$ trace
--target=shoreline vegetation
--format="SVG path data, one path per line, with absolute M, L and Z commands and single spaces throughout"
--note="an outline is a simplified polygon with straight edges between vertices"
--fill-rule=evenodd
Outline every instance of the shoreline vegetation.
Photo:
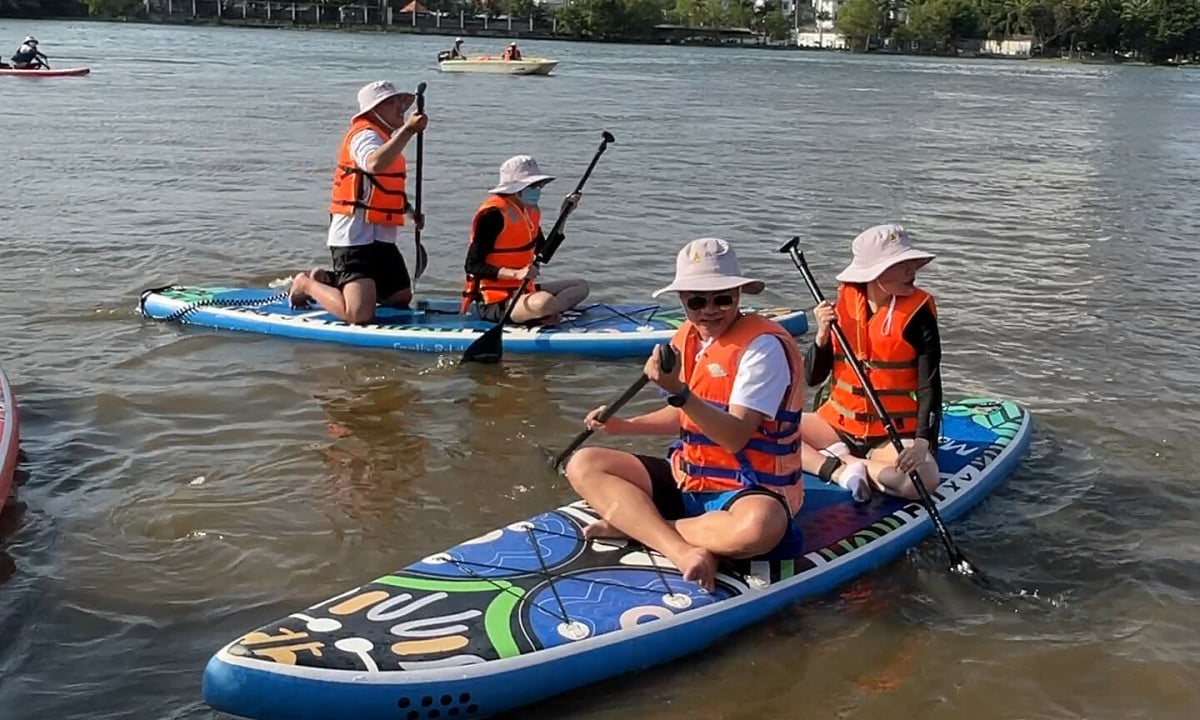
M 0 0 L 0 17 L 48 18 L 161 24 L 280 28 L 306 30 L 409 33 L 481 39 L 483 43 L 467 43 L 468 55 L 500 53 L 485 40 L 585 41 L 636 44 L 677 44 L 798 50 L 811 49 L 894 54 L 1169 65 L 1200 66 L 1200 0 L 845 0 L 834 17 L 818 8 L 833 4 L 826 0 L 801 0 L 795 9 L 784 0 L 559 0 L 561 4 L 538 3 L 533 0 L 333 0 L 289 2 L 266 0 Z

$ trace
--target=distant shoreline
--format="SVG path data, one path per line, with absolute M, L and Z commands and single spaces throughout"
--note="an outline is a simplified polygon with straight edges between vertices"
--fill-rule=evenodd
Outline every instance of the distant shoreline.
M 204 17 L 134 17 L 68 16 L 37 18 L 12 18 L 8 19 L 43 20 L 154 25 L 274 29 L 309 32 L 332 32 L 383 35 L 393 34 L 525 41 L 594 43 L 599 44 L 676 46 L 749 49 L 779 51 L 838 53 L 862 55 L 1044 63 L 1144 67 L 1200 68 L 1200 64 L 1153 63 L 1114 57 L 1091 58 L 1047 56 L 1018 56 L 991 54 L 960 55 L 890 51 L 876 51 L 862 52 L 843 49 L 808 47 L 779 42 L 744 42 L 691 38 L 683 41 L 643 36 L 632 36 L 605 38 L 576 37 L 554 32 L 548 27 L 529 29 L 528 20 L 514 21 L 511 31 L 505 21 L 494 21 L 499 27 L 446 27 L 398 22 L 388 25 L 361 23 L 307 23 L 302 21 Z M 696 32 L 705 32 L 704 28 L 695 28 Z

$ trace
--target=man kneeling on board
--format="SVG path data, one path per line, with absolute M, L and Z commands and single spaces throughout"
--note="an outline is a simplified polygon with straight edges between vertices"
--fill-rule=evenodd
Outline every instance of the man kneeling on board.
M 510 315 L 511 322 L 518 324 L 535 323 L 543 325 L 557 325 L 563 313 L 585 300 L 591 290 L 585 280 L 574 278 L 535 283 L 539 270 L 536 259 L 546 240 L 541 230 L 540 189 L 556 178 L 542 173 L 536 159 L 527 155 L 518 155 L 508 159 L 500 166 L 498 186 L 492 188 L 473 219 L 464 270 L 466 274 L 462 312 L 466 314 L 474 302 L 479 318 L 492 322 L 500 321 L 514 293 L 521 292 L 523 296 Z M 580 194 L 573 193 L 564 200 L 563 211 L 579 202 Z
M 586 537 L 628 536 L 662 553 L 689 579 L 708 591 L 714 588 L 718 556 L 738 559 L 751 558 L 800 544 L 795 518 L 803 500 L 799 431 L 803 399 L 803 361 L 795 341 L 778 322 L 739 311 L 741 293 L 758 294 L 765 283 L 741 275 L 735 251 L 721 239 L 707 238 L 691 241 L 678 255 L 675 281 L 652 295 L 676 291 L 688 318 L 670 342 L 680 360 L 674 373 L 660 372 L 661 349 L 656 348 L 643 369 L 647 378 L 668 393 L 666 407 L 628 420 L 612 418 L 602 425 L 596 419 L 604 407 L 592 411 L 585 420 L 586 427 L 616 435 L 679 435 L 665 458 L 595 447 L 580 449 L 569 461 L 566 474 L 574 488 L 603 519 L 585 528 Z
M 293 277 L 289 298 L 293 306 L 304 307 L 314 298 L 324 309 L 350 325 L 372 322 L 377 304 L 406 308 L 412 300 L 412 282 L 403 257 L 397 246 L 397 230 L 410 216 L 420 228 L 425 220 L 417 215 L 407 200 L 405 148 L 410 139 L 427 127 L 426 115 L 414 112 L 406 120 L 405 115 L 414 102 L 416 94 L 398 91 L 391 82 L 377 81 L 361 87 L 357 96 L 359 108 L 343 138 L 334 171 L 327 243 L 331 251 L 332 271 L 317 268 Z

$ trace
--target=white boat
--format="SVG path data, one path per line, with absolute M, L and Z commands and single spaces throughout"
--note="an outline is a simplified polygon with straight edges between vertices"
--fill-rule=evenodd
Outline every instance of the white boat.
M 557 65 L 559 61 L 547 58 L 525 57 L 520 60 L 504 60 L 498 57 L 486 56 L 452 59 L 439 59 L 439 67 L 442 72 L 475 73 L 519 75 L 549 75 Z

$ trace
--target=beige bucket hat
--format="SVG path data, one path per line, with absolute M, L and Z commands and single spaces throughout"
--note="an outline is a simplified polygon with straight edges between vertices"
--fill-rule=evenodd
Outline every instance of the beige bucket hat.
M 381 103 L 392 97 L 407 95 L 411 97 L 415 97 L 414 93 L 398 90 L 390 81 L 375 81 L 364 86 L 357 92 L 357 98 L 359 110 L 355 118 L 371 111 Z
M 873 281 L 889 268 L 899 263 L 919 259 L 922 267 L 932 261 L 936 255 L 914 248 L 909 234 L 902 226 L 895 224 L 885 224 L 869 228 L 858 235 L 852 243 L 853 260 L 836 278 L 839 282 L 850 283 L 868 283 Z
M 742 275 L 736 254 L 725 240 L 710 237 L 697 239 L 688 243 L 677 255 L 675 279 L 672 283 L 652 293 L 655 298 L 667 292 L 710 292 L 740 288 L 747 294 L 759 294 L 765 289 L 765 282 Z
M 493 194 L 512 194 L 517 193 L 532 185 L 539 183 L 544 183 L 554 180 L 555 176 L 543 174 L 537 162 L 531 155 L 518 155 L 508 159 L 499 168 L 499 184 L 488 191 Z

